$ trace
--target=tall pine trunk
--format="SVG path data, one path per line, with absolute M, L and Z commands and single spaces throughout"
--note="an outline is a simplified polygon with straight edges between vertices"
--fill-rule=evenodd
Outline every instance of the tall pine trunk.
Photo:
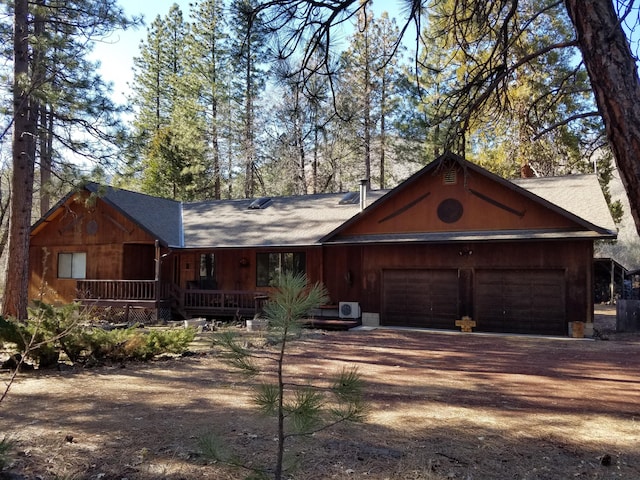
M 53 114 L 48 107 L 45 101 L 41 99 L 36 102 L 32 97 L 31 102 L 31 113 L 37 133 L 36 149 L 39 157 L 40 185 L 39 193 L 40 197 L 40 216 L 44 215 L 49 209 L 50 203 L 49 187 L 51 176 L 53 160 L 52 154 L 53 128 Z M 44 83 L 46 75 L 46 60 L 47 56 L 42 45 L 32 48 L 32 58 L 33 70 L 31 75 L 33 84 L 38 83 Z M 40 39 L 45 38 L 45 29 L 46 21 L 41 12 L 44 5 L 44 0 L 37 0 L 38 9 L 34 19 L 34 37 Z
M 628 195 L 632 214 L 638 232 L 640 233 L 640 83 L 636 62 L 611 0 L 565 0 L 566 8 L 577 33 L 577 37 L 598 107 L 603 119 L 608 140 L 615 156 L 622 180 Z
M 53 160 L 53 116 L 46 106 L 41 104 L 39 110 L 39 144 L 40 152 L 39 156 L 40 160 L 40 215 L 46 214 L 50 208 L 51 203 L 49 190 L 52 172 Z
M 380 177 L 379 185 L 381 189 L 385 189 L 385 164 L 386 142 L 386 126 L 387 94 L 387 76 L 383 69 L 381 73 L 381 85 L 380 114 L 380 171 L 379 169 Z
M 246 46 L 245 89 L 244 150 L 245 158 L 245 186 L 244 191 L 246 199 L 254 196 L 255 188 L 254 172 L 255 166 L 255 154 L 253 140 L 253 99 L 252 62 L 252 48 L 250 35 L 249 34 Z
M 12 144 L 13 169 L 11 181 L 11 209 L 9 227 L 8 259 L 3 304 L 3 314 L 23 319 L 27 317 L 29 267 L 29 239 L 33 198 L 34 163 L 35 155 L 35 124 L 30 102 L 29 59 L 29 13 L 27 0 L 15 0 L 14 9 L 14 73 L 13 94 L 14 124 Z
M 371 117 L 372 101 L 371 68 L 371 62 L 369 54 L 369 30 L 368 19 L 365 11 L 365 23 L 363 31 L 364 39 L 364 69 L 364 122 L 364 178 L 367 182 L 367 188 L 371 188 L 371 137 L 372 121 Z
M 212 165 L 214 181 L 214 185 L 213 198 L 218 200 L 221 199 L 221 179 L 220 156 L 219 136 L 218 129 L 218 101 L 216 95 L 216 90 L 215 87 L 212 96 L 212 101 L 211 108 L 212 120 L 211 129 L 212 143 L 213 165 Z
M 294 86 L 294 110 L 293 114 L 295 146 L 296 146 L 298 161 L 298 173 L 299 181 L 297 187 L 298 193 L 303 195 L 308 193 L 308 189 L 306 171 L 306 152 L 304 142 L 303 125 L 301 100 L 300 99 L 300 85 L 296 82 Z

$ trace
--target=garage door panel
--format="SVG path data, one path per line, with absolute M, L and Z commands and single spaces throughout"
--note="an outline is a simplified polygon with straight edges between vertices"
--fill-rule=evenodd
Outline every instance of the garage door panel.
M 398 325 L 428 328 L 451 328 L 458 317 L 458 275 L 457 270 L 385 270 L 383 274 L 383 294 L 381 322 L 385 325 Z
M 563 334 L 565 330 L 566 310 L 565 275 L 562 269 L 538 270 L 481 270 L 476 272 L 474 304 L 477 329 L 485 331 L 502 331 L 522 333 L 555 334 Z

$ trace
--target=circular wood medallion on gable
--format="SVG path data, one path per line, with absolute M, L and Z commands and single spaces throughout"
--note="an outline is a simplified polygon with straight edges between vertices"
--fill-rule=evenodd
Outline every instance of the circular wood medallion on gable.
M 463 212 L 463 206 L 460 201 L 450 198 L 444 200 L 438 205 L 437 212 L 438 218 L 442 221 L 446 223 L 454 223 L 459 220 L 462 216 Z
M 96 234 L 98 230 L 98 224 L 96 220 L 90 220 L 86 225 L 86 231 L 87 235 L 92 236 Z

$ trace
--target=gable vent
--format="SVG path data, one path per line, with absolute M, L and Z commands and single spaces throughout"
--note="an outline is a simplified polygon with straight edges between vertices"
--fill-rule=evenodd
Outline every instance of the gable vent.
M 453 185 L 457 183 L 457 173 L 455 169 L 453 168 L 449 168 L 451 169 L 446 170 L 443 175 L 443 183 L 446 185 Z
M 262 198 L 258 198 L 251 202 L 251 203 L 248 207 L 248 209 L 263 209 L 268 207 L 272 202 L 272 198 L 270 197 L 260 197 Z

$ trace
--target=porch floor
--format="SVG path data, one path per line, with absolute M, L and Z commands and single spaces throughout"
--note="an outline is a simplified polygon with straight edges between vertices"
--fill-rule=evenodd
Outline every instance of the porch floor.
M 310 328 L 314 328 L 328 330 L 345 331 L 361 325 L 361 321 L 357 319 L 323 318 L 310 318 L 305 321 L 304 326 Z

